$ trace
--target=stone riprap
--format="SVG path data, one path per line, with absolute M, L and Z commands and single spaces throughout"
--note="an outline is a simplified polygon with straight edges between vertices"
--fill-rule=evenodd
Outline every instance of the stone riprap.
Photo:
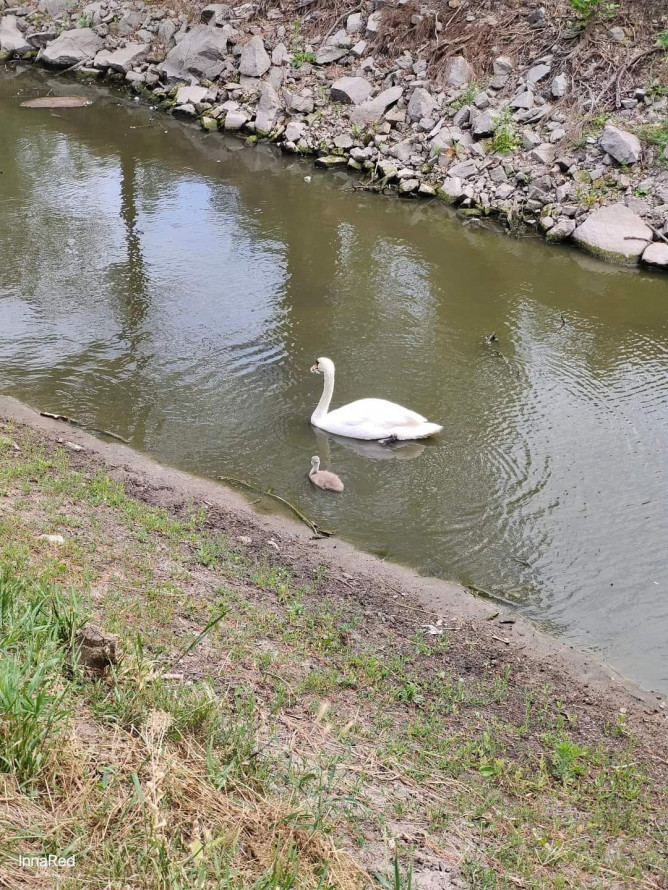
M 523 67 L 507 53 L 490 60 L 487 72 L 474 68 L 465 50 L 445 61 L 438 82 L 430 77 L 430 59 L 402 49 L 394 57 L 383 54 L 377 44 L 388 5 L 378 8 L 369 0 L 338 20 L 333 32 L 301 38 L 288 11 L 251 4 L 209 4 L 192 19 L 170 7 L 131 0 L 98 0 L 84 5 L 72 0 L 31 1 L 0 16 L 0 58 L 33 58 L 55 68 L 73 69 L 81 77 L 103 75 L 121 81 L 152 104 L 198 121 L 205 131 L 239 132 L 251 140 L 270 138 L 288 152 L 317 156 L 319 166 L 360 172 L 374 188 L 392 188 L 405 197 L 436 197 L 469 213 L 490 214 L 536 227 L 550 243 L 570 241 L 597 255 L 625 263 L 643 262 L 658 270 L 668 268 L 668 169 L 659 165 L 658 150 L 641 144 L 635 125 L 664 121 L 668 98 L 637 89 L 621 97 L 622 110 L 579 143 L 570 138 L 577 108 L 569 99 L 574 85 L 551 54 L 536 58 Z

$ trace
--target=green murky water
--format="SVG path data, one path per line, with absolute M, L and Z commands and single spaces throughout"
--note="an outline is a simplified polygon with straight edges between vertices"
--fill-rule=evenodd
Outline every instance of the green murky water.
M 236 474 L 280 492 L 324 524 L 359 545 L 437 575 L 474 583 L 517 601 L 518 608 L 580 646 L 594 651 L 643 684 L 668 692 L 668 501 L 668 278 L 603 265 L 569 249 L 548 249 L 535 238 L 512 239 L 474 223 L 464 226 L 436 203 L 389 200 L 347 190 L 347 175 L 314 171 L 310 165 L 166 119 L 112 93 L 97 92 L 93 107 L 54 112 L 19 109 L 19 100 L 73 87 L 49 76 L 16 68 L 0 80 L 0 389 L 42 409 L 58 411 L 113 431 L 166 462 L 205 475 Z M 435 441 L 390 449 L 315 433 L 308 423 L 323 381 L 307 372 L 318 355 L 333 357 L 338 371 L 334 405 L 367 395 L 393 399 L 445 425 Z M 312 489 L 306 478 L 310 455 L 316 452 L 345 479 L 346 491 L 338 498 Z M 499 342 L 486 346 L 484 336 L 494 330 Z

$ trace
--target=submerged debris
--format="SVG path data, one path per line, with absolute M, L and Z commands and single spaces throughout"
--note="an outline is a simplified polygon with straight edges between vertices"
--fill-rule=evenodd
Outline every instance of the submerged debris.
M 49 97 L 41 97 L 25 101 L 19 104 L 22 108 L 72 108 L 88 106 L 92 104 L 92 100 L 81 96 L 51 96 Z

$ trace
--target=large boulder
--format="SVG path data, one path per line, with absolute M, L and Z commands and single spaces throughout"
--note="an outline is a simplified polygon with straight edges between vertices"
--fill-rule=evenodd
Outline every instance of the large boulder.
M 642 262 L 655 267 L 668 269 L 668 243 L 662 242 L 654 242 L 646 248 L 642 255 Z
M 62 16 L 77 5 L 76 0 L 40 0 L 38 7 L 39 12 L 45 13 L 51 18 L 56 19 Z
M 599 141 L 600 147 L 612 157 L 616 161 L 621 164 L 628 165 L 636 163 L 641 158 L 641 143 L 637 136 L 612 125 L 606 125 L 601 136 Z
M 7 58 L 13 55 L 21 55 L 32 50 L 32 47 L 18 27 L 17 18 L 13 15 L 5 15 L 0 20 L 0 58 Z
M 425 88 L 417 87 L 414 91 L 408 104 L 407 109 L 408 118 L 412 121 L 418 121 L 424 118 L 432 118 L 437 104 L 435 100 Z
M 189 80 L 191 75 L 197 78 L 213 80 L 222 72 L 227 51 L 227 35 L 225 29 L 210 27 L 206 25 L 197 25 L 188 32 L 167 55 L 161 67 L 168 79 L 180 79 Z
M 264 43 L 261 36 L 255 35 L 243 46 L 241 53 L 239 70 L 241 75 L 252 77 L 261 77 L 268 71 L 271 66 L 271 60 L 265 49 Z
M 386 110 L 396 103 L 400 99 L 403 94 L 403 88 L 399 86 L 395 86 L 385 90 L 372 99 L 367 100 L 359 105 L 352 111 L 350 119 L 352 124 L 361 125 L 369 124 L 381 119 Z
M 106 69 L 125 74 L 144 60 L 150 49 L 150 44 L 138 44 L 132 43 L 123 48 L 112 51 L 103 50 L 95 56 L 94 67 Z
M 258 133 L 263 134 L 269 133 L 274 127 L 279 112 L 282 106 L 279 96 L 271 84 L 264 82 L 260 89 L 260 96 L 256 113 L 256 129 Z
M 178 88 L 175 99 L 177 106 L 188 104 L 190 103 L 194 105 L 205 102 L 208 92 L 207 88 L 197 85 L 187 85 Z
M 86 28 L 67 30 L 41 52 L 41 58 L 45 63 L 56 67 L 68 67 L 92 60 L 101 49 L 103 45 L 103 41 L 92 29 Z
M 652 232 L 639 216 L 623 204 L 615 204 L 600 208 L 594 212 L 580 225 L 575 230 L 572 237 L 583 249 L 593 254 L 615 262 L 631 265 L 636 264 L 652 239 Z
M 368 99 L 372 89 L 371 85 L 364 77 L 351 77 L 350 76 L 340 78 L 333 83 L 331 89 L 331 101 L 343 104 L 349 104 L 358 105 Z
M 446 84 L 450 87 L 457 89 L 465 87 L 470 83 L 474 76 L 474 72 L 471 66 L 463 56 L 455 56 L 447 61 L 444 73 L 444 79 Z

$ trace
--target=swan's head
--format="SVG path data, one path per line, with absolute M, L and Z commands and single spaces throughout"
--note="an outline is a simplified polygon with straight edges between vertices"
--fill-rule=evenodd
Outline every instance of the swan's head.
M 324 357 L 319 357 L 310 368 L 311 373 L 334 373 L 334 364 L 331 359 Z
M 320 460 L 319 456 L 313 456 L 311 459 L 311 463 L 312 471 L 316 472 L 319 470 L 320 464 Z

